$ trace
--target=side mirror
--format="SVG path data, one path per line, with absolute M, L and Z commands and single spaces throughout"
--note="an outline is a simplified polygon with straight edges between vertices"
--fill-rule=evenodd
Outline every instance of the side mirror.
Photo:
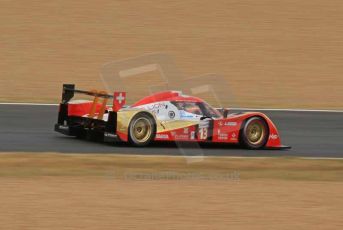
M 204 120 L 208 118 L 210 118 L 212 117 L 204 116 L 200 118 L 200 120 Z
M 223 112 L 222 113 L 224 118 L 228 118 L 227 117 L 229 113 L 229 109 L 223 109 Z

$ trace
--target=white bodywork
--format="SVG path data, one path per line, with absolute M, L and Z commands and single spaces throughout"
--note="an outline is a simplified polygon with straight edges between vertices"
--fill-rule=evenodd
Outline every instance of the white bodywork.
M 147 110 L 155 114 L 155 115 L 158 119 L 162 121 L 175 120 L 185 120 L 198 121 L 203 116 L 183 111 L 185 110 L 179 110 L 175 105 L 168 101 L 162 101 L 160 102 L 156 102 L 138 106 L 131 108 L 138 108 Z

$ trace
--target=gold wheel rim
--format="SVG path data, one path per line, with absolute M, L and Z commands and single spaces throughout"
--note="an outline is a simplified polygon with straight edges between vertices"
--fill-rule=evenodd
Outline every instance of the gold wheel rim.
M 132 126 L 132 130 L 133 135 L 137 142 L 146 142 L 149 138 L 151 136 L 152 128 L 150 121 L 146 118 L 138 118 L 134 123 Z
M 263 141 L 265 132 L 264 127 L 259 121 L 253 121 L 255 122 L 251 122 L 247 127 L 246 132 L 248 140 L 251 144 L 257 145 L 261 143 Z

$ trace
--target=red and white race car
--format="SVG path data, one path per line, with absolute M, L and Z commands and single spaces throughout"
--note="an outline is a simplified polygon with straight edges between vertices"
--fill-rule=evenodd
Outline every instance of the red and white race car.
M 168 141 L 211 143 L 224 143 L 239 144 L 249 149 L 259 149 L 263 148 L 274 149 L 290 148 L 281 144 L 280 136 L 276 127 L 273 123 L 265 114 L 258 112 L 231 113 L 226 109 L 215 109 L 200 98 L 185 95 L 178 91 L 165 91 L 148 96 L 129 106 L 125 106 L 126 92 L 116 92 L 110 96 L 105 92 L 76 90 L 74 85 L 64 84 L 63 89 L 62 99 L 59 110 L 58 121 L 55 127 L 55 131 L 72 136 L 98 138 L 108 141 L 117 141 L 128 142 L 135 146 L 145 146 L 153 142 Z M 93 101 L 77 100 L 71 101 L 75 93 L 85 94 L 94 97 Z M 113 104 L 109 107 L 107 103 L 109 99 L 113 99 Z

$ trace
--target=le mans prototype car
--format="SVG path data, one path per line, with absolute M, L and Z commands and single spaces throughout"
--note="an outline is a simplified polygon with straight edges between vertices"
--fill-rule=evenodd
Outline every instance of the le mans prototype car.
M 126 106 L 126 92 L 115 92 L 112 96 L 103 91 L 89 91 L 77 90 L 73 84 L 63 84 L 62 100 L 59 107 L 58 121 L 55 125 L 55 131 L 71 136 L 92 138 L 100 138 L 106 142 L 127 142 L 135 146 L 145 146 L 153 142 L 163 142 L 170 141 L 208 143 L 225 143 L 238 144 L 249 149 L 281 149 L 290 147 L 281 145 L 280 137 L 276 127 L 273 123 L 265 114 L 257 112 L 231 113 L 226 109 L 217 109 L 212 107 L 200 98 L 185 95 L 178 91 L 166 91 L 147 96 L 130 106 Z M 93 101 L 81 100 L 71 100 L 76 93 L 83 94 L 94 97 Z M 110 98 L 113 103 L 110 107 L 107 102 Z

